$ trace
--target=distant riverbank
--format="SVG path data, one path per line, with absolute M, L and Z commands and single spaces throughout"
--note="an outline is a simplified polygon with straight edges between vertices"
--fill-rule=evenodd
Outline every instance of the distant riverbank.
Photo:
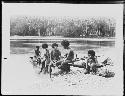
M 12 41 L 19 40 L 23 41 L 24 39 L 24 41 L 27 40 L 64 40 L 65 39 L 70 41 L 75 40 L 80 40 L 93 41 L 115 41 L 115 37 L 111 37 L 107 38 L 109 37 L 105 38 L 73 38 L 58 36 L 10 36 L 10 40 Z

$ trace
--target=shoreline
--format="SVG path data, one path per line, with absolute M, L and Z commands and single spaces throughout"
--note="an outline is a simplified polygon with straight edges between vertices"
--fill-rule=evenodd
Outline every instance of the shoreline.
M 77 40 L 77 41 L 80 40 L 93 41 L 115 41 L 115 38 L 71 38 L 67 37 L 55 36 L 43 36 L 45 37 L 41 36 L 42 37 L 36 36 L 24 36 L 26 37 L 22 36 L 10 36 L 10 41 L 15 41 L 22 40 L 20 41 L 33 40 L 60 40 L 58 41 L 63 40 L 65 39 L 70 41 Z

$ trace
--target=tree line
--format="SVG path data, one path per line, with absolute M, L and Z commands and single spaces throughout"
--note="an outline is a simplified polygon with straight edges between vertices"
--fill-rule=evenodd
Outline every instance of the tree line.
M 40 17 L 42 18 L 30 17 L 19 17 L 17 18 L 11 18 L 10 23 L 10 36 L 18 35 L 21 36 L 56 36 L 73 37 L 113 37 L 115 36 L 115 32 L 116 24 L 114 19 L 110 18 L 92 18 L 84 19 L 64 18 L 48 18 Z

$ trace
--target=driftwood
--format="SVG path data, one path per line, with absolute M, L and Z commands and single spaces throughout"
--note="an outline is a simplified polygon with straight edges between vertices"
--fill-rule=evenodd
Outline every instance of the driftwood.
M 74 59 L 71 63 L 68 63 L 70 66 L 82 68 L 87 68 L 85 67 L 86 63 L 87 62 L 84 62 L 86 58 L 87 60 L 87 57 L 83 58 L 78 58 Z M 108 64 L 108 62 L 109 58 L 105 59 L 102 63 L 101 61 L 102 64 L 97 64 L 97 68 L 99 68 L 103 67 L 107 65 L 111 65 L 112 64 Z M 74 62 L 80 61 L 80 60 L 84 61 L 79 65 L 80 64 L 75 64 Z M 99 55 L 98 57 L 100 57 Z

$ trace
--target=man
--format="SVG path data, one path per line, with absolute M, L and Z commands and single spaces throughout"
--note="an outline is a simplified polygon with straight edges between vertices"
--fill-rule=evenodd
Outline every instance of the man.
M 69 41 L 65 40 L 64 39 L 61 43 L 61 44 L 65 50 L 63 50 L 67 53 L 65 53 L 63 61 L 61 61 L 61 64 L 57 67 L 59 68 L 67 73 L 68 72 L 70 71 L 70 65 L 67 63 L 71 63 L 73 61 L 74 57 L 74 51 L 68 46 L 70 45 Z M 58 65 L 58 64 L 57 63 L 57 65 Z

